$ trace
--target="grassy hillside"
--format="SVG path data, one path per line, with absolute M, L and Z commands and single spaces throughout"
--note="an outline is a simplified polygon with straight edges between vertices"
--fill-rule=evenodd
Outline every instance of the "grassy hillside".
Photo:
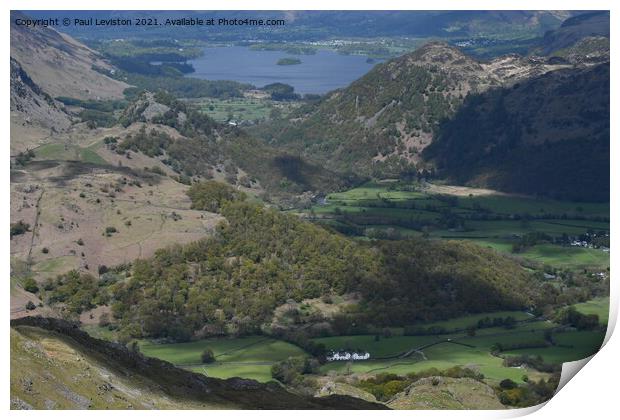
M 53 332 L 31 327 L 11 328 L 11 408 L 16 409 L 32 408 L 39 409 L 182 409 L 228 408 L 224 403 L 202 403 L 188 399 L 166 395 L 155 381 L 136 375 L 131 377 L 127 376 L 128 370 L 123 371 L 111 360 L 105 362 L 97 358 L 93 349 L 85 348 L 66 336 Z

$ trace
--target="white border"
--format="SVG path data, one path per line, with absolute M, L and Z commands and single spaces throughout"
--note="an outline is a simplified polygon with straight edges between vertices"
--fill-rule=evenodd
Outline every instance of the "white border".
M 184 10 L 362 10 L 611 10 L 611 56 L 617 56 L 614 29 L 619 27 L 618 10 L 613 6 L 619 2 L 595 0 L 587 1 L 532 0 L 472 1 L 436 0 L 432 2 L 395 0 L 368 1 L 334 0 L 295 1 L 269 0 L 262 1 L 232 0 L 225 2 L 210 2 L 195 0 L 162 1 L 116 0 L 86 3 L 74 0 L 57 0 L 52 3 L 42 0 L 4 0 L 1 21 L 4 30 L 3 55 L 5 62 L 1 87 L 4 99 L 2 118 L 4 156 L 8 161 L 10 116 L 9 107 L 9 67 L 7 58 L 10 54 L 9 37 L 9 10 L 16 10 Z M 372 412 L 322 412 L 321 417 L 339 419 L 352 415 L 359 419 L 375 419 L 378 415 L 393 418 L 449 419 L 454 418 L 477 419 L 513 417 L 533 412 L 529 418 L 542 419 L 557 419 L 612 418 L 617 410 L 617 387 L 619 371 L 620 340 L 611 334 L 617 316 L 618 300 L 617 281 L 612 280 L 612 309 L 606 346 L 579 372 L 576 379 L 569 381 L 564 388 L 541 409 L 534 408 L 530 409 L 505 411 L 470 411 L 458 412 L 448 411 L 422 412 L 400 411 L 376 413 Z M 291 414 L 300 420 L 313 418 L 317 413 L 305 411 L 290 412 L 284 411 L 262 413 L 243 411 L 226 412 L 222 411 L 161 411 L 156 413 L 135 412 L 130 415 L 136 420 L 156 415 L 170 418 L 180 414 L 189 418 L 202 419 L 206 416 L 219 419 L 239 418 L 257 415 L 264 415 L 279 419 L 290 419 Z M 104 411 L 86 413 L 78 411 L 69 412 L 49 411 L 26 412 L 10 411 L 9 415 L 15 418 L 24 418 L 39 415 L 54 419 L 67 418 L 80 418 L 86 415 L 95 419 L 107 419 L 112 413 Z M 3 331 L 2 362 L 2 384 L 3 406 L 9 412 L 9 326 L 7 320 Z M 8 287 L 10 246 L 8 205 L 2 216 L 2 223 L 5 233 L 1 244 L 4 261 L 3 272 L 4 288 Z M 611 215 L 618 209 L 619 184 L 617 170 L 611 173 Z M 615 252 L 619 231 L 616 224 L 611 222 L 612 266 L 616 264 Z M 9 166 L 6 160 L 7 165 L 1 174 L 4 200 L 9 198 Z M 617 118 L 618 85 L 612 76 L 612 115 Z M 612 140 L 611 149 L 611 161 L 619 164 L 618 147 Z M 618 125 L 612 116 L 611 126 L 611 138 L 618 141 Z M 10 295 L 5 293 L 6 311 L 10 306 Z

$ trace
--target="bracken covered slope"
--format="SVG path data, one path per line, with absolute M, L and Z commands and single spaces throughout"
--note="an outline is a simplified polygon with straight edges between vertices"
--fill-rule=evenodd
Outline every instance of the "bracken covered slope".
M 566 64 L 553 65 L 541 58 L 526 58 L 514 55 L 500 57 L 490 62 L 480 62 L 464 54 L 458 49 L 443 43 L 434 42 L 424 46 L 414 52 L 378 65 L 367 74 L 344 89 L 332 92 L 317 105 L 303 108 L 286 121 L 264 128 L 261 133 L 266 140 L 276 145 L 289 148 L 306 156 L 323 161 L 328 168 L 340 171 L 351 171 L 360 175 L 385 177 L 398 176 L 412 170 L 413 165 L 421 166 L 421 153 L 431 142 L 441 122 L 455 114 L 468 94 L 480 93 L 495 87 L 510 86 L 521 80 L 543 74 L 548 71 L 566 66 Z

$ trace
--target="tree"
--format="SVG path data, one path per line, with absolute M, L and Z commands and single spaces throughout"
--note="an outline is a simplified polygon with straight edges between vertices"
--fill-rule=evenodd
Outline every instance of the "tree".
M 196 183 L 191 186 L 187 193 L 192 202 L 191 207 L 194 209 L 203 210 L 211 212 L 219 212 L 222 205 L 227 202 L 241 201 L 245 200 L 245 193 L 234 189 L 229 185 L 215 181 L 206 181 L 204 182 Z
M 209 364 L 215 362 L 216 360 L 213 350 L 209 348 L 208 348 L 203 351 L 201 355 L 201 359 L 202 363 Z
M 517 387 L 518 386 L 517 383 L 510 379 L 504 379 L 499 384 L 502 389 L 513 389 Z

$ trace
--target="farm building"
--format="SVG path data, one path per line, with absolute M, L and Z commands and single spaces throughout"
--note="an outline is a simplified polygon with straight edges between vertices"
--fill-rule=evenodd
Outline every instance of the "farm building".
M 338 351 L 329 353 L 326 357 L 327 361 L 349 361 L 362 360 L 366 360 L 370 358 L 370 354 L 367 352 L 360 352 Z

